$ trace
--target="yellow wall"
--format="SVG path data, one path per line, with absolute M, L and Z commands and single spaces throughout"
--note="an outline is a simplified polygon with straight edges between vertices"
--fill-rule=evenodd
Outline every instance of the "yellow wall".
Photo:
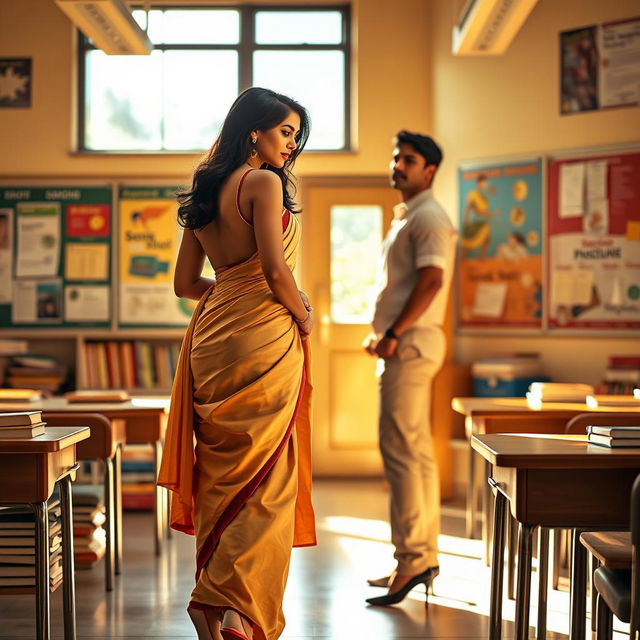
M 7 109 L 0 111 L 0 135 L 3 151 L 0 155 L 0 176 L 79 176 L 173 177 L 188 176 L 199 157 L 192 155 L 120 155 L 110 156 L 74 155 L 71 150 L 74 131 L 75 59 L 71 25 L 52 0 L 0 0 L 0 39 L 2 56 L 33 57 L 34 70 L 33 109 Z M 358 44 L 355 56 L 354 82 L 355 116 L 360 135 L 356 137 L 358 150 L 354 153 L 303 155 L 297 165 L 298 175 L 349 174 L 378 174 L 386 170 L 393 133 L 405 126 L 426 130 L 429 120 L 429 59 L 424 37 L 428 28 L 427 5 L 423 0 L 403 0 L 400 4 L 383 0 L 354 0 L 353 5 L 354 39 Z M 410 85 L 412 89 L 410 96 L 403 90 Z M 183 0 L 183 4 L 194 4 L 193 0 Z M 390 34 L 402 34 L 401 41 Z
M 640 140 L 640 108 L 628 108 L 566 116 L 559 116 L 559 76 L 558 33 L 563 30 L 640 15 L 640 4 L 635 0 L 617 0 L 613 2 L 598 0 L 540 0 L 521 31 L 505 55 L 498 57 L 455 57 L 451 54 L 452 0 L 431 0 L 432 84 L 432 131 L 444 148 L 445 156 L 435 187 L 437 194 L 449 212 L 456 217 L 457 203 L 456 165 L 464 160 L 613 144 L 621 144 Z M 595 383 L 602 377 L 608 353 L 640 352 L 637 338 L 502 337 L 457 336 L 455 352 L 459 361 L 470 361 L 479 356 L 498 351 L 541 351 L 548 372 L 559 381 L 578 380 Z

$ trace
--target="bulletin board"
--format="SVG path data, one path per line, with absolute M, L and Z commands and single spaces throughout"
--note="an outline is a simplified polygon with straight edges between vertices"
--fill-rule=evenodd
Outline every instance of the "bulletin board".
M 51 327 L 111 327 L 112 209 L 112 186 L 33 185 L 0 185 L 0 327 Z
M 197 302 L 176 297 L 173 288 L 173 277 L 182 231 L 177 222 L 176 185 L 121 185 L 118 189 L 119 235 L 118 242 L 119 270 L 118 327 L 123 328 L 155 327 L 170 328 L 187 326 Z
M 577 154 L 551 158 L 548 163 L 548 238 L 547 257 L 549 284 L 547 290 L 548 328 L 555 331 L 599 331 L 609 332 L 632 331 L 640 328 L 640 179 L 640 148 Z
M 541 330 L 543 321 L 543 195 L 543 163 L 541 157 L 521 158 L 499 161 L 465 163 L 458 168 L 460 249 L 458 267 L 458 327 L 464 330 Z

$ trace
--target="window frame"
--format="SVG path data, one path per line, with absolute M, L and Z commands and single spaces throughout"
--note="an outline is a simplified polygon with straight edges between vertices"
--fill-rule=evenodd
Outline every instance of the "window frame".
M 205 9 L 238 11 L 240 22 L 240 42 L 236 44 L 163 44 L 153 48 L 160 50 L 233 50 L 237 52 L 239 68 L 238 81 L 239 93 L 252 86 L 253 66 L 253 53 L 257 51 L 341 51 L 344 56 L 344 146 L 336 149 L 307 149 L 304 153 L 325 154 L 352 152 L 351 117 L 351 9 L 350 4 L 288 5 L 269 4 L 261 5 L 202 5 L 194 4 L 187 6 L 176 5 L 150 4 L 148 10 L 201 10 Z M 296 12 L 339 11 L 342 16 L 342 40 L 340 44 L 256 44 L 255 39 L 255 14 L 262 11 L 277 12 Z M 182 150 L 158 149 L 151 150 L 141 149 L 119 149 L 111 150 L 87 148 L 85 138 L 86 112 L 86 52 L 96 49 L 81 32 L 77 31 L 77 53 L 78 83 L 77 106 L 77 152 L 86 154 L 123 155 L 169 155 L 201 153 L 204 149 Z M 132 11 L 148 8 L 134 4 L 130 7 Z

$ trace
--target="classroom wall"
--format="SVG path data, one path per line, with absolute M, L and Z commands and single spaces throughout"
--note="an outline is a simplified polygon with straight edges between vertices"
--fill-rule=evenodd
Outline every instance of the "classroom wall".
M 640 15 L 640 4 L 635 0 L 617 0 L 613 2 L 598 0 L 540 0 L 506 54 L 498 57 L 456 57 L 451 54 L 451 33 L 454 17 L 451 0 L 431 0 L 430 33 L 432 68 L 432 131 L 444 148 L 446 160 L 441 167 L 435 190 L 448 211 L 457 219 L 457 193 L 456 166 L 463 160 L 514 155 L 640 141 L 640 108 L 625 108 L 566 116 L 559 116 L 559 56 L 558 35 L 560 31 Z M 548 373 L 560 381 L 598 382 L 605 368 L 607 356 L 612 353 L 639 352 L 638 339 L 609 337 L 477 336 L 464 335 L 456 337 L 455 352 L 458 361 L 467 362 L 486 354 L 509 351 L 537 351 L 541 353 Z
M 1 0 L 0 5 L 0 56 L 33 57 L 34 77 L 33 107 L 29 109 L 7 109 L 0 111 L 0 136 L 3 152 L 0 156 L 0 176 L 88 176 L 163 177 L 188 176 L 199 157 L 192 154 L 142 155 L 108 155 L 74 154 L 76 65 L 73 43 L 73 30 L 68 19 L 51 0 Z M 423 0 L 403 0 L 396 4 L 384 0 L 353 0 L 353 37 L 356 44 L 353 91 L 356 151 L 352 153 L 306 153 L 297 164 L 298 175 L 318 175 L 379 174 L 387 171 L 392 135 L 403 126 L 426 129 L 430 119 L 429 55 L 424 36 L 428 28 L 427 5 Z M 200 0 L 172 0 L 169 5 L 194 4 Z M 402 34 L 402 51 L 399 53 L 399 40 L 391 34 Z M 410 85 L 412 89 L 410 99 L 403 89 Z M 278 4 L 295 3 L 295 0 L 278 0 Z M 328 0 L 314 0 L 315 5 Z

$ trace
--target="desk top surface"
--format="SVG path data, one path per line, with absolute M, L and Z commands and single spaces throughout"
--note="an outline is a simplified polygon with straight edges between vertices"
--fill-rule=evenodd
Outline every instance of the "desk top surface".
M 88 412 L 99 413 L 116 417 L 120 414 L 125 414 L 163 411 L 163 413 L 169 412 L 170 396 L 145 396 L 133 397 L 125 402 L 102 402 L 70 403 L 63 397 L 56 396 L 36 402 L 0 402 L 0 411 L 32 410 L 72 412 Z
M 85 426 L 65 427 L 51 427 L 47 426 L 44 434 L 33 438 L 0 438 L 0 453 L 51 453 L 59 451 L 75 444 L 90 437 L 90 428 Z
M 549 402 L 537 404 L 531 403 L 526 398 L 489 398 L 467 397 L 453 397 L 452 402 L 452 408 L 457 412 L 466 416 L 479 417 L 518 415 L 525 413 L 542 413 L 549 417 L 553 416 L 570 418 L 580 413 L 595 412 L 618 413 L 640 413 L 640 403 L 637 405 L 612 406 L 602 405 L 592 406 L 582 403 Z
M 545 434 L 488 434 L 472 436 L 471 445 L 480 455 L 494 465 L 500 467 L 539 469 L 599 468 L 603 469 L 618 468 L 640 468 L 640 447 L 636 448 L 613 449 L 589 443 L 586 435 Z

